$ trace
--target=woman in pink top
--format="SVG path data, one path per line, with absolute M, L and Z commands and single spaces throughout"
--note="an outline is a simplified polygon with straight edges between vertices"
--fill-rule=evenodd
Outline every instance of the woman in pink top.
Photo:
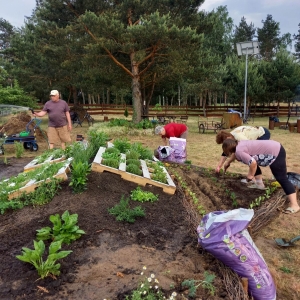
M 247 179 L 250 182 L 257 174 L 257 172 L 261 172 L 259 166 L 264 167 L 269 166 L 272 173 L 283 189 L 290 202 L 290 206 L 284 210 L 285 213 L 292 214 L 298 212 L 300 208 L 297 201 L 295 189 L 292 183 L 287 179 L 286 154 L 285 150 L 280 143 L 272 140 L 250 140 L 248 141 L 244 140 L 239 142 L 232 139 L 226 139 L 223 143 L 222 147 L 225 154 L 228 156 L 234 155 L 236 159 L 248 165 L 249 169 Z M 230 165 L 225 162 L 224 169 L 226 170 Z

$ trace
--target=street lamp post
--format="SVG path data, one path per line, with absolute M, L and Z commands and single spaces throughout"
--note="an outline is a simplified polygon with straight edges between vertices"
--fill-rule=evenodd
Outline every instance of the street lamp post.
M 247 112 L 247 79 L 248 73 L 247 75 L 248 61 L 248 55 L 259 54 L 259 46 L 257 41 L 249 41 L 245 42 L 240 42 L 236 43 L 237 51 L 237 52 L 239 56 L 244 55 L 246 55 L 245 77 L 245 81 L 244 98 L 244 112 L 243 116 L 244 120 L 245 120 Z

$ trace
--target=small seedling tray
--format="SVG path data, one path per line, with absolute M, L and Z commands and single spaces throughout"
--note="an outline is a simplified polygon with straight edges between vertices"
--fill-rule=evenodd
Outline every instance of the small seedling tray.
M 141 164 L 141 168 L 144 175 L 140 176 L 127 172 L 126 171 L 126 154 L 121 154 L 121 162 L 118 169 L 107 166 L 101 164 L 103 152 L 107 151 L 105 147 L 100 147 L 98 151 L 92 164 L 92 171 L 99 172 L 101 173 L 105 171 L 113 173 L 120 175 L 122 179 L 136 183 L 145 187 L 147 184 L 156 186 L 162 188 L 165 193 L 170 194 L 174 194 L 176 190 L 176 186 L 167 171 L 164 167 L 162 167 L 164 172 L 166 173 L 168 183 L 166 184 L 156 181 L 151 179 L 151 173 L 147 165 L 146 161 L 140 160 Z
M 35 189 L 43 183 L 46 182 L 50 182 L 52 178 L 54 178 L 62 180 L 60 181 L 64 181 L 68 180 L 68 176 L 67 175 L 70 171 L 70 164 L 73 158 L 69 158 L 69 159 L 65 161 L 65 163 L 63 167 L 59 169 L 59 171 L 51 178 L 47 178 L 46 180 L 36 181 L 33 179 L 29 181 L 26 185 L 19 189 L 11 192 L 9 193 L 8 198 L 10 200 L 16 198 L 20 196 L 24 193 L 27 194 L 35 191 Z
M 32 170 L 41 166 L 48 163 L 55 163 L 60 162 L 65 160 L 66 158 L 65 156 L 59 157 L 61 158 L 51 159 L 54 157 L 50 155 L 44 162 L 39 164 L 37 163 L 38 161 L 39 160 L 35 159 L 28 163 L 24 168 L 24 172 L 26 172 Z

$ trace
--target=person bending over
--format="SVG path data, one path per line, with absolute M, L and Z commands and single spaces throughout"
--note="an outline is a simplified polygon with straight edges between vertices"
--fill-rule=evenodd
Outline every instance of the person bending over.
M 283 189 L 290 203 L 289 207 L 284 210 L 284 213 L 291 214 L 298 212 L 300 208 L 298 204 L 295 189 L 292 183 L 287 178 L 286 156 L 286 152 L 283 146 L 279 142 L 271 140 L 250 140 L 248 141 L 244 140 L 239 142 L 233 139 L 225 139 L 222 145 L 224 153 L 228 156 L 234 156 L 239 161 L 249 166 L 247 178 L 249 182 L 259 173 L 262 173 L 258 166 L 265 167 L 269 166 L 273 175 Z M 224 167 L 225 172 L 229 167 L 231 163 L 225 162 Z
M 240 126 L 231 131 L 232 132 L 223 131 L 223 130 L 219 132 L 218 133 L 216 137 L 216 142 L 217 144 L 221 144 L 225 141 L 224 140 L 228 138 L 238 140 L 236 141 L 247 140 L 269 140 L 271 135 L 269 130 L 268 129 L 263 127 L 245 126 Z M 225 154 L 223 152 L 217 166 L 215 170 L 217 174 L 219 172 L 227 158 Z M 262 177 L 258 175 L 255 179 L 260 183 L 262 182 Z M 233 161 L 233 158 L 228 158 L 229 163 Z M 241 181 L 245 183 L 245 179 Z M 255 180 L 252 181 L 255 183 Z
M 155 129 L 155 134 L 161 135 L 162 138 L 165 146 L 168 145 L 167 139 L 171 139 L 169 138 L 172 137 L 187 139 L 188 131 L 188 129 L 186 125 L 185 124 L 177 123 L 170 123 L 164 126 L 157 126 Z

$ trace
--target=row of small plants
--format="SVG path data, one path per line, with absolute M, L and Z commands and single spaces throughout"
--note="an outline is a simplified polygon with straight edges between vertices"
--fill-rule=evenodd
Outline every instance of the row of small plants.
M 154 125 L 152 125 L 158 123 L 156 122 L 152 122 L 147 119 L 144 120 L 136 124 L 131 121 L 124 119 L 119 119 L 115 118 L 117 119 L 110 120 L 108 124 L 109 127 L 119 126 L 139 129 L 149 129 L 153 128 Z
M 61 187 L 60 186 L 60 179 L 52 178 L 51 182 L 44 182 L 33 192 L 29 194 L 24 193 L 18 197 L 10 200 L 6 197 L 4 200 L 3 197 L 0 201 L 0 213 L 3 214 L 8 210 L 13 210 L 22 209 L 23 207 L 31 205 L 36 206 L 43 205 L 51 201 Z
M 162 183 L 167 184 L 168 183 L 166 171 L 165 173 L 163 165 L 164 166 L 162 162 L 155 162 L 147 160 L 146 163 L 149 170 L 150 172 L 151 170 L 151 179 Z
M 117 221 L 124 221 L 130 223 L 134 223 L 137 217 L 143 217 L 145 216 L 145 212 L 143 208 L 141 206 L 137 206 L 133 208 L 131 208 L 130 204 L 130 200 L 141 202 L 154 202 L 158 200 L 158 195 L 155 195 L 151 192 L 144 191 L 139 187 L 136 188 L 136 189 L 132 191 L 130 197 L 126 199 L 124 195 L 122 195 L 120 202 L 113 207 L 108 209 L 108 211 L 111 215 L 115 216 Z
M 45 151 L 44 150 L 43 154 L 42 154 L 38 156 L 34 159 L 36 165 L 37 164 L 41 164 L 47 161 L 51 158 L 51 160 L 53 160 L 64 157 L 65 155 L 65 151 L 61 149 L 50 149 Z
M 255 200 L 250 203 L 249 207 L 252 209 L 252 208 L 260 206 L 264 200 L 269 199 L 273 193 L 274 193 L 277 188 L 276 186 L 272 186 L 268 187 L 265 191 L 265 194 L 256 198 Z
M 151 161 L 153 154 L 151 150 L 142 146 L 142 144 L 138 142 L 131 144 L 129 140 L 125 138 L 122 138 L 114 140 L 114 147 L 108 148 L 105 151 L 102 155 L 102 159 L 101 164 L 110 167 L 118 169 L 121 162 L 126 162 L 126 172 L 128 172 L 137 175 L 142 176 L 142 172 L 140 160 L 145 160 L 148 168 L 152 170 L 151 179 L 167 184 L 167 176 L 163 168 L 163 164 L 159 162 L 157 163 Z M 126 160 L 122 161 L 121 153 L 125 154 Z
M 75 214 L 70 215 L 68 211 L 66 211 L 60 216 L 59 214 L 53 215 L 49 218 L 53 225 L 53 227 L 45 227 L 37 230 L 36 240 L 33 241 L 34 249 L 30 249 L 25 247 L 22 248 L 22 254 L 15 257 L 24 262 L 32 264 L 36 269 L 40 278 L 44 278 L 48 276 L 56 276 L 60 275 L 60 265 L 57 261 L 67 256 L 72 252 L 71 250 L 59 251 L 64 243 L 65 244 L 70 245 L 74 241 L 80 238 L 85 232 L 79 228 L 77 224 L 79 215 Z M 47 253 L 45 251 L 46 249 L 44 241 L 48 241 L 51 240 L 48 252 L 48 256 L 44 259 Z
M 0 183 L 0 202 L 8 200 L 8 197 L 11 192 L 18 190 L 26 185 L 30 181 L 38 182 L 44 180 L 48 178 L 53 178 L 58 172 L 62 167 L 66 166 L 66 162 L 60 162 L 56 164 L 52 164 L 48 163 L 33 170 L 28 172 L 21 173 L 8 179 L 2 180 Z
M 187 184 L 179 174 L 174 170 L 172 170 L 172 172 L 180 185 L 185 192 L 186 195 L 190 197 L 197 210 L 200 213 L 198 214 L 205 215 L 206 213 L 206 212 L 203 206 L 201 205 L 199 200 L 196 195 L 187 185 Z

